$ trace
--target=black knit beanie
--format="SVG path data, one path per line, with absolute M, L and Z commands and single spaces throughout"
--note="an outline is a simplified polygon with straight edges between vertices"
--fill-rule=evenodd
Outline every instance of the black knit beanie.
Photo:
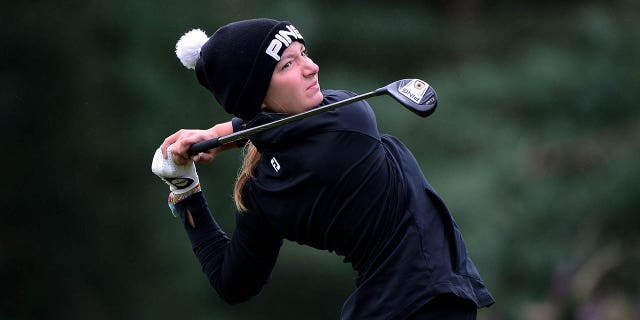
M 228 24 L 220 28 L 201 46 L 195 66 L 196 75 L 200 84 L 212 92 L 225 111 L 245 120 L 249 120 L 259 113 L 270 83 L 272 74 L 284 50 L 294 41 L 298 41 L 304 44 L 304 39 L 297 29 L 289 22 L 269 19 L 252 19 Z M 181 60 L 180 53 L 180 40 L 176 47 L 176 52 Z

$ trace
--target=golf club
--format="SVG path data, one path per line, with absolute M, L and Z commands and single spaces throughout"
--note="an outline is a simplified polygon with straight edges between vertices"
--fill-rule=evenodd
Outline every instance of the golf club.
M 426 117 L 433 113 L 437 105 L 437 96 L 434 89 L 424 81 L 417 79 L 402 79 L 388 85 L 367 93 L 362 94 L 340 101 L 326 105 L 251 128 L 235 132 L 231 134 L 193 144 L 189 149 L 188 154 L 192 156 L 205 151 L 243 139 L 255 134 L 299 120 L 340 107 L 375 96 L 385 95 L 389 95 L 405 107 L 414 113 L 422 117 Z

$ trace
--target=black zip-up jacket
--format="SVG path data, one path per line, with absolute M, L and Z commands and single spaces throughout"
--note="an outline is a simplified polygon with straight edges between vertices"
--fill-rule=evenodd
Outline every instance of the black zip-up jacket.
M 188 198 L 177 205 L 194 250 L 211 284 L 222 298 L 229 303 L 242 302 L 257 294 L 269 278 L 284 239 L 339 254 L 357 270 L 356 288 L 343 307 L 341 319 L 404 319 L 439 294 L 450 293 L 472 301 L 479 307 L 491 305 L 494 301 L 469 257 L 461 234 L 445 205 L 427 181 L 411 152 L 396 138 L 378 133 L 374 112 L 366 102 L 362 101 L 257 134 L 250 139 L 262 155 L 254 173 L 255 179 L 249 180 L 244 189 L 243 198 L 248 211 L 237 215 L 236 228 L 230 240 L 210 215 L 206 201 L 201 193 Z M 324 90 L 324 105 L 353 96 L 349 91 Z M 262 113 L 244 128 L 283 118 L 283 115 Z M 195 230 L 187 223 L 183 213 L 188 209 L 196 221 Z M 240 129 L 239 121 L 234 121 L 234 129 Z

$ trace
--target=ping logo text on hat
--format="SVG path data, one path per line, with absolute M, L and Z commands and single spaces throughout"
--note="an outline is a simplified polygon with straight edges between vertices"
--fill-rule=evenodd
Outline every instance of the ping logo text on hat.
M 275 34 L 274 38 L 267 47 L 265 52 L 270 56 L 274 58 L 276 61 L 280 61 L 281 57 L 281 50 L 287 47 L 295 40 L 303 38 L 299 31 L 292 25 L 285 26 L 287 30 L 280 30 Z

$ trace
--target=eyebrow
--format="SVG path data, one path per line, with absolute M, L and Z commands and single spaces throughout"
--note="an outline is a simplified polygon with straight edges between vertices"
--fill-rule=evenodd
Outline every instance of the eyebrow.
M 295 53 L 291 54 L 288 54 L 282 57 L 281 60 L 281 61 L 287 59 L 292 59 L 296 57 L 298 55 Z
M 290 59 L 294 58 L 299 54 L 305 51 L 306 51 L 306 47 L 304 46 L 302 46 L 300 52 L 300 53 L 292 53 L 285 55 L 281 57 L 281 61 L 285 59 Z

